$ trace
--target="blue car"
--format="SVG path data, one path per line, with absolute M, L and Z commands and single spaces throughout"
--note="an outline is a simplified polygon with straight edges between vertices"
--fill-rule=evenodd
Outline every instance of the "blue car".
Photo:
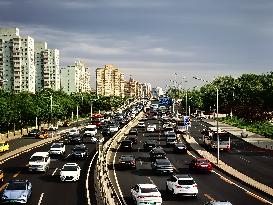
M 6 188 L 4 189 L 2 197 L 2 201 L 4 202 L 19 203 L 26 204 L 28 200 L 31 195 L 32 191 L 32 185 L 29 180 L 11 180 L 8 184 Z

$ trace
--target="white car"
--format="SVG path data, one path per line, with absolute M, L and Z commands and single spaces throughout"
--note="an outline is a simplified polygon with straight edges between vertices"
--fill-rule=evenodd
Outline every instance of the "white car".
M 45 172 L 49 169 L 50 163 L 50 157 L 48 152 L 36 152 L 30 157 L 28 167 L 29 171 L 40 171 Z
M 97 129 L 96 125 L 90 125 L 86 126 L 84 133 L 85 136 L 95 136 L 97 133 Z
M 65 163 L 60 172 L 60 177 L 61 181 L 78 181 L 80 177 L 80 173 L 81 169 L 77 163 Z
M 141 128 L 145 128 L 145 123 L 143 121 L 139 121 L 141 122 L 138 122 L 138 127 Z
M 80 133 L 80 130 L 76 127 L 74 127 L 70 129 L 69 134 L 69 135 L 78 134 Z
M 161 205 L 162 203 L 162 199 L 161 194 L 155 184 L 138 184 L 131 188 L 131 194 L 132 198 L 136 205 L 149 204 L 157 205 Z
M 198 188 L 197 185 L 191 176 L 187 174 L 182 174 L 180 175 L 172 175 L 171 178 L 167 179 L 166 184 L 166 189 L 174 195 L 178 195 L 179 194 L 188 196 L 192 196 L 197 197 L 198 192 Z
M 58 125 L 50 125 L 49 129 L 47 130 L 52 131 L 57 131 L 58 129 Z
M 50 148 L 49 153 L 49 154 L 54 155 L 64 155 L 65 153 L 65 147 L 64 143 L 60 142 L 56 143 L 53 143 Z
M 147 126 L 147 132 L 154 132 L 156 129 L 156 124 L 151 124 Z
M 92 136 L 91 139 L 91 143 L 95 143 L 94 144 L 99 142 L 103 143 L 101 142 L 104 142 L 104 137 L 103 136 L 99 137 L 100 136 L 95 137 L 97 136 Z

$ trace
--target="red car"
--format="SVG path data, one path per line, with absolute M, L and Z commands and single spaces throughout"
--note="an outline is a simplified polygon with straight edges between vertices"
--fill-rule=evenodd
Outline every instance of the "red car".
M 204 158 L 196 158 L 192 160 L 189 165 L 189 169 L 191 170 L 200 171 L 211 172 L 212 170 L 212 165 L 210 161 Z

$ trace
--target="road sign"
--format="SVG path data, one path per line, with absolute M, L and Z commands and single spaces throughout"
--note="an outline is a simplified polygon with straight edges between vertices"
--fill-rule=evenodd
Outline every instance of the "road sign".
M 173 102 L 171 98 L 164 97 L 166 98 L 160 98 L 159 101 L 159 106 L 170 106 L 174 103 Z
M 191 124 L 190 120 L 190 116 L 185 116 L 183 117 L 184 125 L 189 126 Z

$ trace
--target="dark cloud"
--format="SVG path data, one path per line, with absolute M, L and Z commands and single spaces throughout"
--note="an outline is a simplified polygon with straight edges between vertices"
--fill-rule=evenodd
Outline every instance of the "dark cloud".
M 269 0 L 256 1 L 240 0 L 219 1 L 215 0 L 137 0 L 76 0 L 0 0 L 0 23 L 1 27 L 15 26 L 20 28 L 21 33 L 32 36 L 37 40 L 44 40 L 48 42 L 49 46 L 58 48 L 61 52 L 61 64 L 66 65 L 77 59 L 84 59 L 94 69 L 108 63 L 112 63 L 124 70 L 125 74 L 136 76 L 141 81 L 149 81 L 156 85 L 165 85 L 173 77 L 171 73 L 176 72 L 184 75 L 191 76 L 196 73 L 208 78 L 215 75 L 229 74 L 236 75 L 246 72 L 265 72 L 272 67 L 273 39 L 273 2 Z

